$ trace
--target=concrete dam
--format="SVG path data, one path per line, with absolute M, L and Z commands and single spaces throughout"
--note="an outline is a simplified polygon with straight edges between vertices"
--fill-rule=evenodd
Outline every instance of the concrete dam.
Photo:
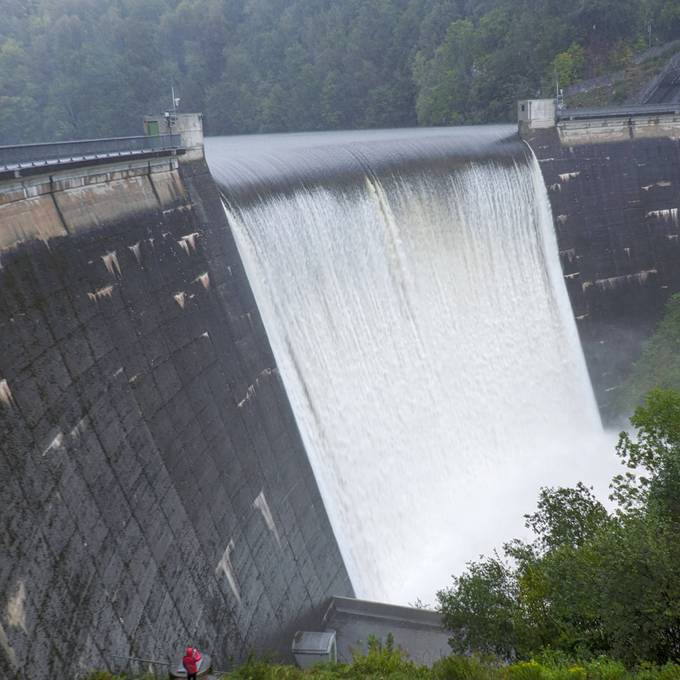
M 680 110 L 675 103 L 615 109 L 558 111 L 553 100 L 537 100 L 519 103 L 520 132 L 537 156 L 548 189 L 563 271 L 598 404 L 606 422 L 616 419 L 616 393 L 660 319 L 667 298 L 680 290 L 680 233 L 678 215 L 680 204 Z
M 116 667 L 116 655 L 166 660 L 190 641 L 212 653 L 219 668 L 255 649 L 289 652 L 293 634 L 334 595 L 353 596 L 352 590 L 214 183 L 198 146 L 182 154 L 146 153 L 50 167 L 32 176 L 30 168 L 3 182 L 0 222 L 2 226 L 0 393 L 2 489 L 0 674 L 6 678 L 68 677 L 95 668 Z
M 177 122 L 182 139 L 166 148 L 148 148 L 148 140 L 121 153 L 71 152 L 67 162 L 21 162 L 0 170 L 0 407 L 3 518 L 0 560 L 0 672 L 11 679 L 76 674 L 129 657 L 168 660 L 189 642 L 209 650 L 221 669 L 253 650 L 288 655 L 295 630 L 332 628 L 345 634 L 344 649 L 359 641 L 353 622 L 363 616 L 363 631 L 387 626 L 436 629 L 436 622 L 401 606 L 380 610 L 353 597 L 404 605 L 419 597 L 426 600 L 469 560 L 520 532 L 521 514 L 532 510 L 539 485 L 608 480 L 609 444 L 602 429 L 588 369 L 601 405 L 609 387 L 601 342 L 629 336 L 629 359 L 650 330 L 667 295 L 678 290 L 667 250 L 637 255 L 627 269 L 599 269 L 619 222 L 593 222 L 597 202 L 584 197 L 610 186 L 609 215 L 644 190 L 633 187 L 627 158 L 649 152 L 644 206 L 633 208 L 644 224 L 677 228 L 677 180 L 669 175 L 676 141 L 623 139 L 620 156 L 592 139 L 578 147 L 563 140 L 554 124 L 525 121 L 522 143 L 513 126 L 207 139 L 205 162 L 199 121 L 188 114 Z M 580 163 L 609 163 L 613 157 L 620 176 L 601 171 L 591 190 Z M 615 276 L 629 277 L 621 284 L 596 283 Z M 619 290 L 635 291 L 636 307 Z

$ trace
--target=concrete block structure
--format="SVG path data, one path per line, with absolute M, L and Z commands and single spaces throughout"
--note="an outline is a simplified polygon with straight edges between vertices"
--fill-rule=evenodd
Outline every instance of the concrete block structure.
M 521 128 L 528 130 L 533 130 L 551 128 L 555 126 L 556 118 L 556 101 L 553 99 L 536 99 L 532 100 L 522 100 L 518 102 L 518 118 Z
M 203 118 L 201 113 L 185 113 L 167 112 L 163 115 L 144 116 L 144 130 L 146 135 L 173 134 L 180 134 L 182 145 L 186 152 L 188 160 L 199 160 L 203 158 Z

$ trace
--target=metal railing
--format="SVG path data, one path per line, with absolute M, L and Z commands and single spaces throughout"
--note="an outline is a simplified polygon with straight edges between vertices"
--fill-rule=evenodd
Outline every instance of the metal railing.
M 163 134 L 151 136 L 141 136 L 71 141 L 10 146 L 0 146 L 0 170 L 7 170 L 46 166 L 130 155 L 142 153 L 169 151 L 181 148 L 181 136 L 177 134 Z
M 140 673 L 144 673 L 153 676 L 159 676 L 168 677 L 171 664 L 167 662 L 138 657 L 115 655 L 110 656 L 114 660 L 115 672 Z
M 169 662 L 133 656 L 126 656 L 113 654 L 109 656 L 113 661 L 115 672 L 138 673 L 144 673 L 154 677 L 160 677 L 167 678 L 173 668 L 173 664 Z M 210 677 L 215 678 L 221 678 L 228 671 L 211 668 Z M 174 663 L 174 667 L 181 668 L 181 663 Z M 209 668 L 213 666 L 208 657 Z M 203 675 L 205 670 L 199 669 Z
M 557 117 L 559 121 L 599 118 L 628 118 L 642 116 L 677 115 L 680 111 L 680 104 L 675 104 L 674 103 L 659 105 L 634 105 L 617 107 L 595 108 L 571 109 L 564 109 L 558 112 Z

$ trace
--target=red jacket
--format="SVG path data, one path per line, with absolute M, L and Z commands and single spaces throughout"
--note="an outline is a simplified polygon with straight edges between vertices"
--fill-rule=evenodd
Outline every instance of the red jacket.
M 188 674 L 192 674 L 197 672 L 197 665 L 201 658 L 200 652 L 195 648 L 188 647 L 185 651 L 185 654 L 182 660 L 184 667 Z

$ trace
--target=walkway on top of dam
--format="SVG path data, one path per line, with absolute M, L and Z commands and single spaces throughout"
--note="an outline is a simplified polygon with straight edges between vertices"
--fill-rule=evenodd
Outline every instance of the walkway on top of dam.
M 180 133 L 124 137 L 6 146 L 0 146 L 0 179 L 9 179 L 42 172 L 51 169 L 55 169 L 100 163 L 123 158 L 132 159 L 172 154 L 182 154 L 184 150 Z
M 680 114 L 680 103 L 676 104 L 671 103 L 662 105 L 633 105 L 613 107 L 566 109 L 561 109 L 556 112 L 557 121 L 574 120 L 582 120 L 604 118 L 627 118 L 641 116 L 670 115 Z

